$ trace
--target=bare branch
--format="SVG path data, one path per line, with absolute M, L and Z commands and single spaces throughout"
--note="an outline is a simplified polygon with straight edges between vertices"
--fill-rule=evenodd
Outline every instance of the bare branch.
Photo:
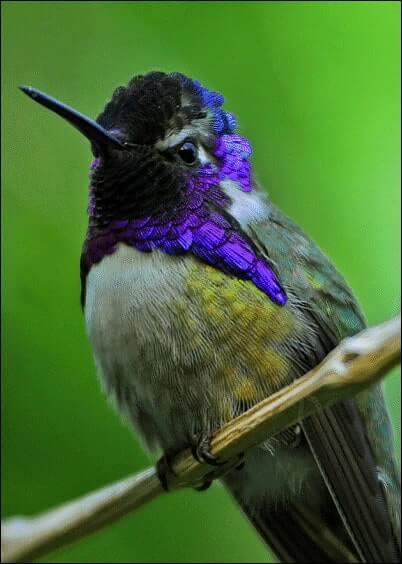
M 292 384 L 266 399 L 229 423 L 215 434 L 211 442 L 211 452 L 222 459 L 228 459 L 256 445 L 322 408 L 348 396 L 352 396 L 378 381 L 391 368 L 399 362 L 401 346 L 400 316 L 345 340 L 325 358 L 322 363 Z M 148 470 L 111 485 L 35 517 L 13 517 L 2 522 L 2 562 L 26 562 L 55 548 L 77 540 L 111 523 L 164 493 L 154 469 Z M 169 478 L 170 491 L 198 483 L 204 475 L 210 473 L 211 468 L 196 461 L 187 449 L 177 457 L 173 464 L 173 472 Z M 224 471 L 231 467 L 230 462 Z

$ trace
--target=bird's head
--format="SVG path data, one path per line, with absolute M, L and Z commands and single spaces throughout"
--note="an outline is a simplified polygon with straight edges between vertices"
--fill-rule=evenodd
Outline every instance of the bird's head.
M 242 191 L 250 191 L 252 183 L 250 162 L 251 148 L 247 140 L 235 133 L 236 121 L 232 114 L 222 109 L 223 96 L 204 87 L 198 82 L 178 73 L 152 72 L 134 77 L 125 87 L 118 87 L 102 112 L 94 122 L 76 111 L 33 89 L 23 88 L 25 92 L 37 101 L 62 116 L 80 130 L 91 142 L 94 158 L 91 167 L 91 175 L 89 213 L 93 220 L 102 224 L 117 220 L 129 220 L 159 214 L 175 214 L 188 200 L 201 195 L 207 200 L 211 198 L 217 205 L 226 206 L 230 199 L 223 189 L 231 184 Z
M 23 91 L 38 102 L 65 118 L 90 140 L 94 156 L 90 176 L 89 207 L 90 224 L 81 263 L 81 270 L 83 278 L 92 266 L 114 251 L 119 241 L 146 253 L 157 249 L 172 255 L 191 253 L 203 261 L 244 279 L 250 279 L 277 303 L 284 304 L 287 298 L 275 274 L 243 227 L 265 211 L 259 199 L 249 193 L 253 186 L 250 161 L 251 149 L 249 142 L 236 133 L 236 121 L 233 115 L 223 110 L 223 96 L 204 87 L 198 82 L 178 73 L 152 72 L 132 78 L 127 86 L 117 88 L 101 114 L 94 121 L 35 89 L 23 87 Z

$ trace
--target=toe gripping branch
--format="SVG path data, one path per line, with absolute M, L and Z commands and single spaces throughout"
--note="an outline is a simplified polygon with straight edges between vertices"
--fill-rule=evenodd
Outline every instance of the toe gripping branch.
M 215 469 L 205 475 L 200 485 L 193 488 L 197 491 L 203 491 L 209 488 L 214 480 L 220 478 L 228 472 L 234 469 L 239 471 L 245 466 L 244 453 L 239 454 L 233 459 L 223 461 L 211 453 L 210 446 L 211 439 L 209 435 L 201 434 L 194 434 L 190 439 L 190 448 L 195 460 L 213 467 Z M 168 480 L 168 474 L 176 475 L 173 469 L 173 460 L 180 450 L 168 450 L 159 460 L 156 465 L 157 473 L 162 486 L 167 491 L 169 491 Z

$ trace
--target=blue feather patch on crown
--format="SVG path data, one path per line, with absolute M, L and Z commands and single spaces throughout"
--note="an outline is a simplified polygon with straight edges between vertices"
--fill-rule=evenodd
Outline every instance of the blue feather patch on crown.
M 235 117 L 233 114 L 222 109 L 222 106 L 224 102 L 224 96 L 217 92 L 212 91 L 205 87 L 197 80 L 193 80 L 179 73 L 174 73 L 175 75 L 180 81 L 183 87 L 194 93 L 199 97 L 202 106 L 211 110 L 213 115 L 213 129 L 215 134 L 220 135 L 234 133 L 237 127 L 237 122 Z

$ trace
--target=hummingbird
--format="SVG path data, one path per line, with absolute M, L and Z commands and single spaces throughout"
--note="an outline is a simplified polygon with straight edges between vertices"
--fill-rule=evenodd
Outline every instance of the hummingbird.
M 162 452 L 158 467 L 162 484 L 168 488 L 166 467 L 174 454 L 190 446 L 195 456 L 213 466 L 223 463 L 211 454 L 209 444 L 211 435 L 236 416 L 286 386 L 318 364 L 341 340 L 362 330 L 367 323 L 351 289 L 319 247 L 271 201 L 253 174 L 251 143 L 238 133 L 236 117 L 223 108 L 224 97 L 183 74 L 154 71 L 133 77 L 126 86 L 119 86 L 95 121 L 32 87 L 20 87 L 26 94 L 76 127 L 90 141 L 93 157 L 90 172 L 87 231 L 80 260 L 81 298 L 87 331 L 103 387 L 136 430 L 148 450 Z M 268 546 L 282 562 L 400 562 L 400 478 L 395 459 L 392 429 L 381 385 L 374 385 L 367 391 L 323 409 L 276 436 L 245 452 L 242 461 L 222 476 L 223 483 Z

